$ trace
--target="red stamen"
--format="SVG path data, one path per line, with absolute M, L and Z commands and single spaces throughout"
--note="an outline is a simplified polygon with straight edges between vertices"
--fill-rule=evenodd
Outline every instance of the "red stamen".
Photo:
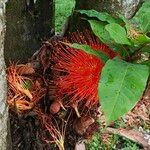
M 52 69 L 55 73 L 56 77 L 54 81 L 57 87 L 56 88 L 56 92 L 58 96 L 62 98 L 66 95 L 70 98 L 70 103 L 75 104 L 83 100 L 87 101 L 86 102 L 86 106 L 88 106 L 93 105 L 98 103 L 98 84 L 100 77 L 101 71 L 104 65 L 104 62 L 99 58 L 93 55 L 88 54 L 85 52 L 81 50 L 77 50 L 73 48 L 71 48 L 60 43 L 54 43 L 55 49 L 55 51 L 52 55 L 52 60 L 54 63 L 52 67 Z M 109 49 L 109 47 L 104 44 L 100 43 L 98 39 L 94 36 L 87 33 L 85 35 L 81 33 L 77 34 L 78 33 L 73 33 L 70 38 L 67 42 L 75 43 L 86 44 L 90 46 L 93 49 L 97 51 L 101 51 L 105 53 L 109 58 L 112 58 L 117 55 L 116 53 Z

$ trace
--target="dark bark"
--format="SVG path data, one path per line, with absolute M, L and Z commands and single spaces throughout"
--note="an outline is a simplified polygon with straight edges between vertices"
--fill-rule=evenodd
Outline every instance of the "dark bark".
M 55 24 L 54 11 L 55 11 L 54 0 L 39 0 L 37 1 L 36 10 L 38 14 L 37 17 L 38 15 L 38 19 L 37 24 L 38 30 L 40 37 L 44 38 L 48 38 L 52 36 L 53 34 L 54 36 L 54 30 L 55 32 L 54 28 Z
M 85 0 L 76 0 L 75 10 L 83 10 L 81 9 L 88 10 L 93 9 L 99 12 L 107 12 L 113 15 L 113 16 L 117 16 L 118 13 L 123 14 L 126 18 L 130 18 L 134 15 L 137 10 L 141 5 L 143 1 L 144 0 Z M 70 18 L 69 22 L 68 31 L 66 32 L 70 31 L 71 32 L 77 30 L 75 29 L 81 30 L 81 31 L 85 29 L 85 27 L 87 28 L 89 27 L 86 21 L 82 20 L 80 14 L 79 14 L 74 11 L 73 15 Z
M 54 11 L 53 0 L 37 0 L 35 4 L 33 0 L 10 0 L 7 2 L 6 13 L 6 21 L 7 19 L 6 26 L 5 49 L 5 58 L 7 65 L 10 59 L 12 61 L 17 61 L 26 62 L 32 55 L 37 49 L 39 49 L 41 41 L 42 40 L 46 38 L 50 38 L 53 33 L 54 35 L 54 19 L 53 21 Z

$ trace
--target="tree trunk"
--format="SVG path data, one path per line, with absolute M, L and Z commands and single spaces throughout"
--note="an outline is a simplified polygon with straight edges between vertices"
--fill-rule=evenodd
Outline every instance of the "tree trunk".
M 1 90 L 0 99 L 0 150 L 4 150 L 11 149 L 10 142 L 11 141 L 7 139 L 10 138 L 9 131 L 9 123 L 8 112 L 8 108 L 6 103 L 7 95 L 7 85 L 6 80 L 5 65 L 3 51 L 4 53 L 4 44 L 5 26 L 5 15 L 4 17 L 5 11 L 5 0 L 1 0 L 0 3 L 0 92 Z
M 53 34 L 54 34 L 54 20 L 50 17 L 53 17 L 54 13 L 54 11 L 53 0 L 9 0 L 7 3 L 7 0 L 0 0 L 0 92 L 1 90 L 0 99 L 0 150 L 7 150 L 7 149 L 11 150 L 11 146 L 9 122 L 7 102 L 7 87 L 5 67 L 4 54 L 5 52 L 5 58 L 8 64 L 9 60 L 16 61 L 20 60 L 21 62 L 25 62 L 39 47 L 41 42 L 40 40 L 44 38 L 48 38 Z M 5 13 L 5 9 L 6 7 L 6 11 Z M 52 29 L 53 33 L 51 32 Z M 38 5 L 40 4 L 41 6 Z M 5 16 L 6 13 L 6 18 Z M 5 33 L 6 30 L 6 35 Z
M 75 10 L 87 10 L 92 9 L 96 10 L 100 12 L 107 12 L 115 16 L 117 16 L 118 13 L 122 14 L 127 18 L 131 18 L 136 12 L 141 5 L 143 1 L 144 0 L 85 0 L 76 0 Z M 86 26 L 88 28 L 87 22 L 83 20 L 80 19 L 80 15 L 74 11 L 74 12 L 69 21 L 68 31 L 73 32 L 71 31 L 75 31 L 77 29 L 82 31 L 83 30 L 84 30 Z
M 18 62 L 16 61 L 26 62 L 40 46 L 41 40 L 45 39 L 46 38 L 50 38 L 54 32 L 54 21 L 53 17 L 54 15 L 54 11 L 53 0 L 9 0 L 6 7 L 6 21 L 7 19 L 6 26 L 5 49 L 5 58 L 7 65 L 10 60 L 13 61 Z

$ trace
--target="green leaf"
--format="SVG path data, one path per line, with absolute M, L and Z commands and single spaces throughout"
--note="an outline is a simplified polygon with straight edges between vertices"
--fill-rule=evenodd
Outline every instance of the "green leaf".
M 134 38 L 136 39 L 130 39 L 136 44 L 146 44 L 150 43 L 150 38 L 144 34 L 140 34 L 136 37 Z
M 143 14 L 143 16 L 141 18 L 141 27 L 143 31 L 147 33 L 148 32 L 150 32 L 150 11 L 147 13 Z
M 150 38 L 144 34 L 142 34 L 138 36 L 137 41 L 143 44 L 150 43 Z
M 150 45 L 147 45 L 141 48 L 143 49 L 139 50 L 142 52 L 146 52 L 150 53 Z
M 119 13 L 119 18 L 122 19 L 125 24 L 124 26 L 126 27 L 127 31 L 131 30 L 132 29 L 132 25 L 130 21 L 126 18 L 125 17 L 124 15 L 120 14 Z
M 117 19 L 116 19 L 109 14 L 105 12 L 98 12 L 95 10 L 77 10 L 77 12 L 81 13 L 79 14 L 84 14 L 88 16 L 89 17 L 94 17 L 98 19 L 99 20 L 105 22 L 103 21 L 110 23 L 118 22 L 117 21 Z
M 114 39 L 113 41 L 109 34 L 107 30 L 106 32 L 105 25 L 107 24 L 100 21 L 92 20 L 88 20 L 88 22 L 89 22 L 93 32 L 94 32 L 94 33 L 102 42 L 107 44 L 112 50 L 121 52 L 122 54 L 122 51 L 125 55 L 126 51 L 122 48 L 124 47 L 120 44 L 115 43 Z
M 114 58 L 116 59 L 110 60 L 108 60 L 102 71 L 101 76 L 101 78 L 99 84 L 99 89 L 98 87 L 100 100 L 101 105 L 106 117 L 107 123 L 111 123 L 113 121 L 117 120 L 117 119 L 125 114 L 135 106 L 138 101 L 141 97 L 146 86 L 149 74 L 149 70 L 147 66 L 138 64 L 133 64 Z
M 129 51 L 130 53 L 129 49 L 127 49 L 124 45 L 113 43 L 114 44 L 109 44 L 110 49 L 111 49 L 116 52 L 120 52 L 119 53 L 122 58 L 127 58 L 125 57 L 129 56 Z
M 94 55 L 102 59 L 103 62 L 106 62 L 109 58 L 109 57 L 105 55 L 102 51 L 96 51 L 92 49 L 89 45 L 80 45 L 82 44 L 72 43 L 74 44 L 69 44 L 70 47 L 77 49 L 82 50 L 87 53 L 90 54 Z
M 114 23 L 111 23 L 107 25 L 106 24 L 105 28 L 109 33 L 111 38 L 114 39 L 114 40 L 116 43 L 121 44 L 131 45 L 130 41 L 128 40 L 126 30 L 118 24 Z
M 147 65 L 149 68 L 149 74 L 150 72 L 150 60 L 148 60 L 143 62 L 140 64 Z
M 88 22 L 89 22 L 92 29 L 92 30 L 97 37 L 103 42 L 106 43 L 110 43 L 112 40 L 109 35 L 109 33 L 105 30 L 105 26 L 106 24 L 100 21 L 92 20 L 88 20 Z
M 138 26 L 140 26 L 141 30 L 145 32 L 145 33 L 150 32 L 150 14 L 149 16 L 150 12 L 150 1 L 145 1 L 142 6 L 136 14 L 135 17 L 133 17 L 132 21 L 135 22 L 137 22 Z
M 141 63 L 150 67 L 150 60 L 148 60 L 143 62 Z
M 119 15 L 120 18 L 124 21 L 127 32 L 131 41 L 129 42 L 133 41 L 131 42 L 134 42 L 134 44 L 143 44 L 150 43 L 150 38 L 146 35 L 142 33 L 139 32 L 134 24 L 132 24 L 130 20 L 126 19 L 123 15 Z M 133 34 L 133 35 L 130 33 L 134 31 L 137 35 L 136 36 L 137 37 L 133 37 L 136 35 Z

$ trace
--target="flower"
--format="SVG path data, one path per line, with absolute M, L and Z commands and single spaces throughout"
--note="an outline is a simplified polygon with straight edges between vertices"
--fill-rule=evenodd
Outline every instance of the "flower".
M 51 58 L 53 63 L 51 68 L 54 73 L 54 82 L 56 86 L 56 97 L 60 97 L 64 100 L 66 96 L 68 100 L 69 98 L 69 102 L 72 106 L 77 104 L 81 101 L 84 101 L 86 107 L 92 106 L 96 104 L 98 104 L 99 99 L 98 94 L 98 85 L 100 78 L 101 72 L 104 65 L 104 62 L 99 58 L 93 55 L 87 53 L 81 50 L 78 50 L 65 45 L 60 42 L 56 42 L 52 45 L 56 48 Z M 88 32 L 84 32 L 86 33 L 73 33 L 66 39 L 63 41 L 73 43 L 86 44 L 90 46 L 93 50 L 97 51 L 101 51 L 106 54 L 109 58 L 112 58 L 117 55 L 116 53 L 112 51 L 109 47 L 102 43 L 93 35 Z

